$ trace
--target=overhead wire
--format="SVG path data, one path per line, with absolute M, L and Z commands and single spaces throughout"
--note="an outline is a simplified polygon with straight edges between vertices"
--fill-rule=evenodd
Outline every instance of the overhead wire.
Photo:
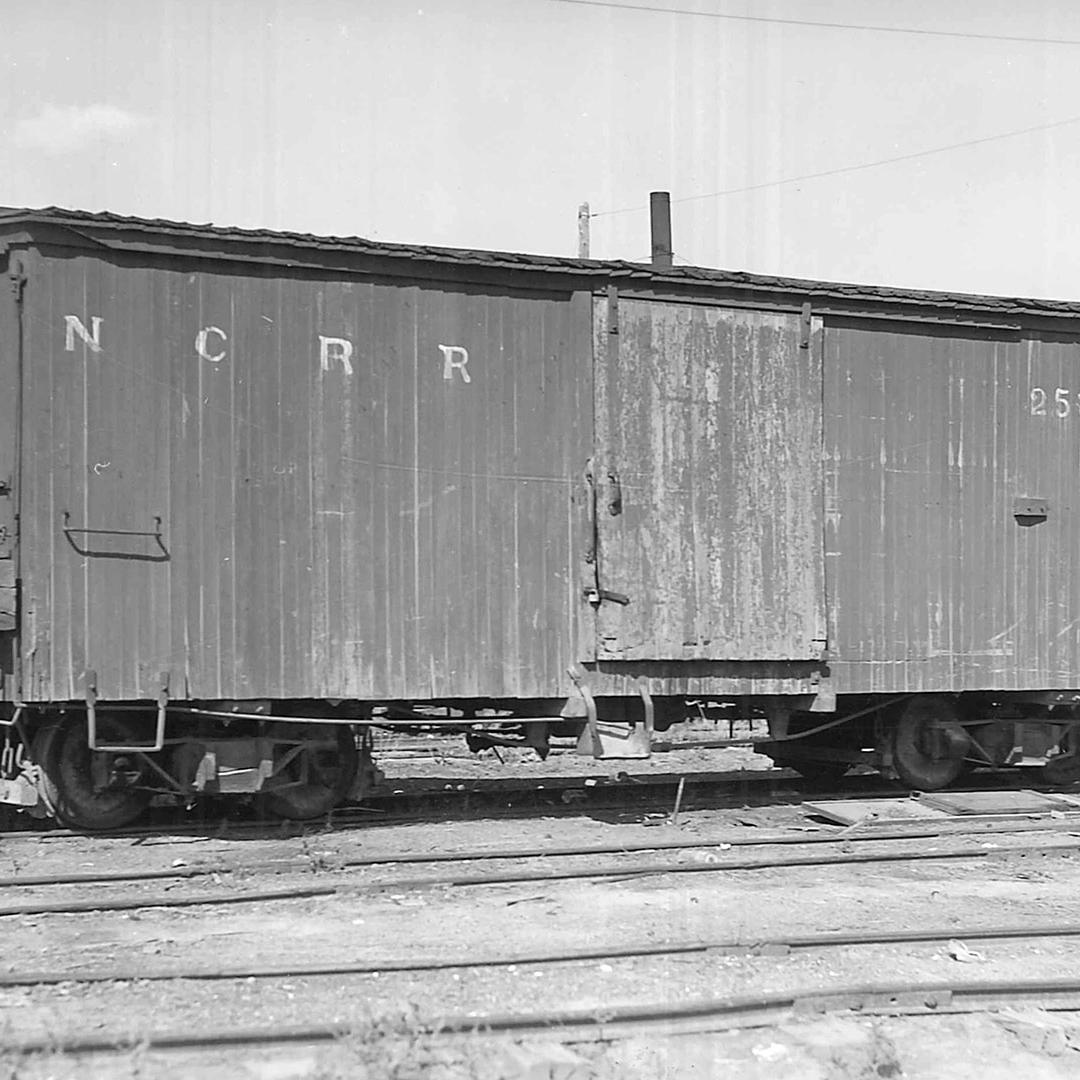
M 550 2 L 619 10 L 689 16 L 736 22 L 795 26 L 820 29 L 868 32 L 1012 43 L 1073 46 L 1080 45 L 1080 39 L 1043 37 L 929 29 L 918 27 L 905 27 L 855 23 L 810 20 L 775 16 L 751 15 L 693 10 L 634 3 L 623 3 L 616 0 L 550 0 Z
M 771 188 L 804 181 L 847 174 L 937 155 L 956 150 L 1055 129 L 1080 123 L 1080 115 L 1060 120 L 945 145 L 855 164 L 800 174 L 711 192 L 671 199 L 672 204 L 717 198 Z M 649 208 L 643 205 L 609 210 L 591 212 L 589 217 L 601 217 L 645 211 Z
M 803 19 L 706 11 L 606 0 L 548 0 L 552 2 L 609 9 L 685 16 L 757 24 L 787 25 L 819 29 L 840 30 L 1013 43 L 1075 46 L 1080 45 L 1080 39 L 1043 37 L 929 29 L 924 27 L 906 27 Z M 672 203 L 682 203 L 751 192 L 808 180 L 837 176 L 903 162 L 1074 124 L 1080 121 L 1079 116 L 1034 126 L 857 164 L 812 172 L 696 195 L 672 199 Z M 646 211 L 645 205 L 590 213 L 591 218 Z

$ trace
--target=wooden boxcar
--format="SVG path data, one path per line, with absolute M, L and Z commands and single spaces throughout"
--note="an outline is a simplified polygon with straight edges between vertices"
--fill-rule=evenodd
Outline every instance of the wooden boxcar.
M 90 828 L 127 822 L 153 794 L 256 794 L 280 813 L 308 817 L 358 789 L 357 731 L 365 724 L 451 715 L 464 723 L 493 720 L 541 749 L 551 732 L 572 732 L 598 756 L 647 754 L 651 732 L 684 716 L 686 698 L 706 696 L 768 718 L 776 759 L 822 777 L 869 760 L 920 788 L 945 785 L 969 765 L 1042 764 L 1064 778 L 1076 760 L 1072 735 L 1080 693 L 1080 305 L 839 285 L 707 270 L 433 248 L 189 225 L 52 209 L 0 211 L 0 550 L 0 718 L 6 731 L 0 797 Z

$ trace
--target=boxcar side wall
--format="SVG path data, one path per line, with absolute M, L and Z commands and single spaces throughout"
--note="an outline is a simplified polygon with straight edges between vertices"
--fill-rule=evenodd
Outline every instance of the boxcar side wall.
M 23 341 L 18 689 L 27 703 L 79 699 L 89 670 L 102 700 L 154 699 L 166 673 L 171 698 L 375 699 L 560 698 L 572 693 L 566 670 L 576 659 L 588 662 L 595 694 L 634 694 L 641 674 L 653 694 L 816 694 L 822 675 L 836 694 L 1075 688 L 1080 681 L 1080 389 L 1074 333 L 934 325 L 814 311 L 824 322 L 803 353 L 821 360 L 823 413 L 819 425 L 774 424 L 775 433 L 823 432 L 824 527 L 812 446 L 771 454 L 754 468 L 786 469 L 773 502 L 747 497 L 747 518 L 780 552 L 824 549 L 824 598 L 818 569 L 792 557 L 786 576 L 761 577 L 762 596 L 814 596 L 791 641 L 746 643 L 733 629 L 721 649 L 678 622 L 666 646 L 607 652 L 597 647 L 604 625 L 584 596 L 589 547 L 634 523 L 638 499 L 661 506 L 652 481 L 592 530 L 585 462 L 612 449 L 596 442 L 594 365 L 629 363 L 633 349 L 595 345 L 592 291 L 554 276 L 550 290 L 389 277 L 45 246 L 19 253 L 26 275 L 20 325 L 13 304 L 0 305 L 4 381 L 14 377 L 12 342 Z M 670 429 L 634 447 L 665 482 L 707 462 L 673 407 Z M 679 371 L 676 355 L 668 397 L 689 394 L 690 434 L 719 421 Z M 633 580 L 603 583 L 629 595 L 678 564 L 652 555 Z M 646 397 L 630 397 L 614 414 L 630 447 Z M 729 589 L 713 598 L 726 633 L 746 612 Z M 828 671 L 814 657 L 824 605 Z M 694 305 L 722 308 L 725 302 L 701 290 Z M 642 299 L 626 288 L 627 327 Z M 731 554 L 701 519 L 701 536 Z M 759 487 L 770 478 L 735 470 Z M 777 512 L 790 532 L 776 540 Z
M 1071 689 L 1080 685 L 1080 372 L 1076 335 L 998 332 L 833 319 L 825 329 L 827 588 L 830 601 L 830 665 L 839 692 L 897 692 L 992 689 Z
M 283 271 L 243 273 L 199 259 L 150 268 L 119 256 L 29 252 L 23 318 L 25 340 L 22 685 L 27 702 L 81 697 L 83 671 L 94 671 L 102 699 L 154 698 L 166 671 L 172 696 L 195 698 L 418 698 L 565 695 L 581 597 L 572 554 L 585 519 L 575 501 L 592 444 L 591 296 L 581 293 L 529 294 L 426 283 L 383 283 Z

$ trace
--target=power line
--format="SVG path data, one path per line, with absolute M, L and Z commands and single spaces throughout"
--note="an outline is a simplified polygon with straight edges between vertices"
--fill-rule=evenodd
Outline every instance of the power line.
M 776 187 L 798 182 L 846 174 L 918 159 L 966 148 L 1067 126 L 1080 122 L 1080 115 L 1074 117 L 989 136 L 954 143 L 943 146 L 853 165 L 845 166 L 696 195 L 671 200 L 672 203 L 682 203 L 722 197 Z M 591 213 L 591 217 L 609 216 L 648 210 L 644 205 Z
M 1080 45 L 1080 39 L 1047 38 L 1017 35 L 1005 35 L 931 29 L 836 22 L 823 22 L 789 18 L 743 15 L 660 7 L 641 4 L 621 3 L 616 0 L 548 0 L 553 2 L 630 11 L 683 15 L 730 21 L 797 26 L 824 29 L 872 32 L 1001 42 L 1052 45 Z

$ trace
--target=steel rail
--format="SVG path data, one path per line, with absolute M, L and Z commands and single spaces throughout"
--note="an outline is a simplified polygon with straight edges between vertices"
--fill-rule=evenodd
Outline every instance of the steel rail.
M 333 895 L 342 891 L 338 886 L 312 885 L 278 890 L 263 890 L 231 893 L 227 892 L 181 896 L 168 895 L 130 898 L 58 901 L 54 903 L 42 902 L 21 902 L 0 906 L 0 917 L 85 913 L 230 904 L 267 902 L 281 900 Z
M 119 830 L 82 831 L 51 827 L 3 832 L 5 841 L 25 839 L 34 842 L 75 838 L 118 838 L 157 837 L 165 835 L 226 837 L 232 834 L 245 836 L 262 831 L 304 833 L 343 830 L 362 824 L 392 825 L 419 820 L 430 820 L 430 814 L 394 809 L 397 804 L 411 805 L 427 801 L 434 812 L 441 804 L 495 801 L 507 798 L 549 798 L 565 791 L 588 791 L 588 807 L 623 806 L 630 800 L 637 809 L 655 806 L 683 779 L 695 795 L 709 798 L 709 808 L 723 807 L 730 798 L 745 801 L 748 795 L 775 800 L 778 793 L 801 791 L 802 782 L 788 768 L 718 772 L 684 772 L 617 780 L 592 777 L 543 777 L 544 785 L 520 783 L 520 777 L 461 781 L 464 790 L 431 787 L 369 796 L 363 806 L 338 807 L 316 823 L 269 819 L 245 821 L 182 822 L 132 826 Z M 874 774 L 846 777 L 846 791 L 814 792 L 814 798 L 896 798 L 908 792 Z M 994 785 L 976 784 L 950 790 L 961 791 L 1009 790 L 1042 790 L 1042 786 L 1023 782 L 1012 776 L 985 774 L 999 781 Z M 502 819 L 528 815 L 534 810 L 520 801 L 516 805 L 482 806 L 485 816 Z M 580 806 L 544 802 L 544 814 L 560 816 L 580 814 Z
M 816 845 L 915 840 L 998 833 L 1076 831 L 1077 822 L 973 822 L 956 819 L 957 829 L 927 829 L 887 830 L 875 825 L 874 831 L 848 832 L 843 826 L 828 834 L 775 833 L 758 836 L 725 836 L 714 839 L 655 840 L 617 844 L 597 844 L 427 852 L 391 852 L 351 858 L 329 854 L 325 868 L 334 871 L 379 866 L 477 862 L 632 854 L 647 852 L 701 850 L 733 848 Z M 227 875 L 237 873 L 279 874 L 312 871 L 312 859 L 300 856 L 284 860 L 237 864 L 217 863 L 143 870 L 90 871 L 58 875 L 20 875 L 0 878 L 0 889 L 137 882 Z
M 773 1023 L 778 1016 L 819 1015 L 831 1012 L 856 1010 L 863 1015 L 928 1014 L 982 1012 L 1023 1003 L 1036 1005 L 1048 1011 L 1075 1010 L 1080 1003 L 1080 977 L 1045 980 L 991 980 L 967 983 L 959 982 L 861 984 L 821 989 L 787 991 L 696 999 L 673 1005 L 669 1002 L 595 1005 L 522 1013 L 447 1015 L 421 1023 L 416 1032 L 434 1037 L 455 1034 L 555 1034 L 567 1041 L 577 1038 L 612 1038 L 624 1029 L 637 1034 L 654 1024 L 670 1031 L 673 1025 L 690 1023 L 697 1030 L 720 1030 Z M 83 1054 L 123 1051 L 136 1045 L 149 1050 L 202 1049 L 332 1041 L 364 1030 L 364 1025 L 337 1021 L 329 1023 L 139 1033 L 58 1035 L 0 1042 L 0 1050 L 13 1054 L 54 1053 Z
M 379 822 L 393 824 L 430 818 L 425 814 L 395 811 L 395 805 L 428 801 L 436 806 L 451 800 L 455 803 L 525 797 L 545 799 L 544 812 L 547 816 L 580 814 L 579 805 L 552 805 L 550 800 L 566 791 L 589 792 L 589 807 L 623 806 L 630 798 L 638 809 L 658 803 L 679 781 L 670 774 L 654 777 L 634 777 L 627 780 L 613 780 L 605 776 L 545 777 L 524 784 L 519 776 L 455 781 L 463 788 L 431 787 L 382 793 L 365 797 L 365 805 L 336 808 L 316 823 L 273 819 L 232 822 L 223 821 L 130 826 L 122 829 L 90 831 L 50 827 L 2 832 L 5 840 L 44 840 L 92 837 L 99 838 L 128 838 L 144 836 L 249 834 L 261 830 L 291 829 L 305 831 L 355 827 L 360 822 L 371 823 L 373 815 L 379 815 Z M 764 769 L 680 774 L 694 790 L 708 789 L 717 800 L 734 799 L 745 801 L 748 788 L 761 788 L 762 797 L 773 797 L 777 788 L 796 790 L 801 782 L 790 769 Z M 518 816 L 531 810 L 520 805 L 483 808 L 486 816 L 503 818 Z M 851 780 L 880 782 L 876 776 L 869 775 Z M 882 787 L 881 794 L 896 795 L 897 788 Z
M 64 828 L 0 831 L 5 842 L 24 841 L 36 843 L 74 839 L 129 839 L 182 837 L 186 839 L 281 838 L 350 831 L 360 826 L 383 827 L 433 820 L 430 815 L 417 812 L 397 813 L 380 807 L 354 806 L 336 810 L 317 821 L 259 820 L 168 823 L 89 832 Z M 494 799 L 508 796 L 553 794 L 561 790 L 590 791 L 588 809 L 627 805 L 624 796 L 634 793 L 634 807 L 639 810 L 660 804 L 659 795 L 676 789 L 676 782 L 666 777 L 663 781 L 615 782 L 587 786 L 583 783 L 541 788 L 445 790 L 435 789 L 384 796 L 389 802 L 416 802 L 429 798 L 434 803 L 447 800 Z M 687 782 L 700 796 L 702 787 L 733 786 L 773 788 L 753 795 L 783 793 L 788 782 L 783 776 L 750 772 L 735 780 L 711 780 L 712 774 L 687 774 Z M 815 800 L 842 797 L 866 800 L 895 799 L 904 793 L 882 785 L 878 789 L 814 794 Z M 500 820 L 534 815 L 534 808 L 522 806 L 495 808 L 483 806 L 483 817 Z M 581 805 L 543 805 L 543 813 L 548 816 L 581 815 Z M 730 792 L 707 807 L 695 806 L 688 810 L 718 809 L 725 798 L 746 798 L 746 793 Z M 1005 832 L 1004 816 L 1026 821 L 1036 820 L 1037 813 L 1010 813 L 996 817 Z M 945 824 L 969 821 L 975 814 L 933 820 L 935 832 Z M 1062 811 L 1074 828 L 1080 820 L 1080 806 Z M 993 790 L 1030 790 L 1043 793 L 1038 787 L 1000 786 Z M 790 799 L 781 799 L 761 805 L 793 805 Z M 990 790 L 982 786 L 954 789 L 959 792 Z M 870 775 L 850 778 L 857 781 L 878 779 Z M 1060 828 L 1047 818 L 1047 829 Z M 751 782 L 751 776 L 763 777 Z
M 467 876 L 400 878 L 377 887 L 414 888 L 436 886 L 460 887 L 582 879 L 625 879 L 666 874 L 723 872 L 800 867 L 867 864 L 897 862 L 943 861 L 987 858 L 992 852 L 984 848 L 970 848 L 956 851 L 930 852 L 843 854 L 832 856 L 798 856 L 764 860 L 728 860 L 705 863 L 648 863 L 636 866 L 632 865 L 560 870 L 545 873 L 524 871 Z M 1080 845 L 1060 845 L 1062 849 L 1077 850 Z
M 0 973 L 0 987 L 22 987 L 72 984 L 87 985 L 119 982 L 212 981 L 430 972 L 476 968 L 481 969 L 534 966 L 700 954 L 772 956 L 785 955 L 795 951 L 894 944 L 938 944 L 960 938 L 966 941 L 1034 939 L 1080 937 L 1080 922 L 1040 925 L 926 928 L 920 930 L 836 932 L 743 940 L 702 940 L 623 946 L 607 946 L 556 952 L 476 957 L 381 961 L 341 960 L 325 963 L 223 967 L 162 968 L 158 970 L 96 968 L 89 970 Z
M 542 871 L 523 870 L 483 874 L 394 878 L 359 884 L 353 883 L 245 893 L 199 894 L 188 897 L 169 895 L 125 899 L 14 903 L 0 906 L 0 916 L 55 914 L 266 901 L 296 897 L 439 887 L 465 887 L 574 880 L 623 880 L 668 874 L 709 873 L 805 867 L 985 859 L 992 855 L 1000 857 L 1002 850 L 979 847 L 947 851 L 921 851 L 897 853 L 848 853 L 820 856 L 810 855 L 761 860 L 727 860 L 704 863 L 680 863 L 662 862 Z M 1049 846 L 1046 850 L 1055 852 L 1080 850 L 1080 844 Z M 1040 850 L 1034 846 L 1015 850 Z

